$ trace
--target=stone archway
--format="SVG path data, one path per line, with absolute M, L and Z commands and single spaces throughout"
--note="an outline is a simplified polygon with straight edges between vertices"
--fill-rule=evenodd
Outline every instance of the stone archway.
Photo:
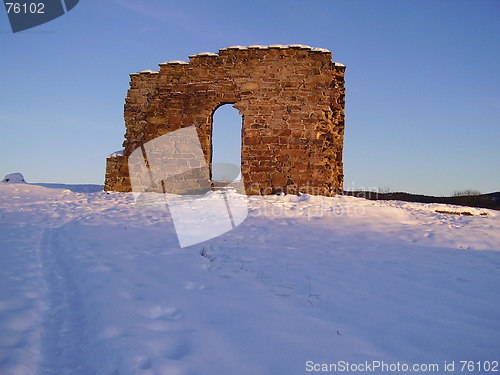
M 230 47 L 221 49 L 218 54 L 202 53 L 190 56 L 190 62 L 174 61 L 160 64 L 160 72 L 144 71 L 132 74 L 125 106 L 125 120 L 126 130 L 123 155 L 116 155 L 107 159 L 105 190 L 131 191 L 128 174 L 127 158 L 134 150 L 150 140 L 178 129 L 195 125 L 198 133 L 207 164 L 211 159 L 212 112 L 222 104 L 233 103 L 243 117 L 242 132 L 242 172 L 247 194 L 268 194 L 281 191 L 292 193 L 305 192 L 312 194 L 332 195 L 343 188 L 343 170 L 342 159 L 344 124 L 344 65 L 331 61 L 331 51 L 300 45 L 272 45 L 268 46 Z

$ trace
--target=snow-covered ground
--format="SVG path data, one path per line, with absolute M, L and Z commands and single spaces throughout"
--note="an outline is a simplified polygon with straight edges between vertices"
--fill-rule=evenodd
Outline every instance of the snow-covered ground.
M 468 209 L 475 217 L 435 213 L 436 209 L 452 211 L 465 211 L 452 206 L 396 202 L 376 202 L 350 197 L 273 196 L 249 198 L 249 216 L 238 228 L 210 241 L 180 249 L 169 213 L 136 206 L 132 194 L 74 191 L 24 184 L 0 183 L 0 374 L 5 375 L 119 375 L 280 375 L 336 373 L 329 364 L 359 366 L 350 374 L 403 372 L 369 365 L 409 365 L 413 373 L 435 363 L 439 368 L 434 373 L 444 373 L 444 366 L 454 364 L 456 374 L 497 373 L 484 371 L 487 362 L 493 368 L 500 359 L 500 213 L 491 210 Z M 462 369 L 461 361 L 475 361 L 472 371 Z

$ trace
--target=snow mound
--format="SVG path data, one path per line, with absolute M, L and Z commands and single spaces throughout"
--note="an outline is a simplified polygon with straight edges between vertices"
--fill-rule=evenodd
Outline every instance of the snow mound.
M 23 175 L 20 173 L 13 173 L 5 176 L 3 180 L 0 182 L 11 183 L 26 183 L 26 182 Z

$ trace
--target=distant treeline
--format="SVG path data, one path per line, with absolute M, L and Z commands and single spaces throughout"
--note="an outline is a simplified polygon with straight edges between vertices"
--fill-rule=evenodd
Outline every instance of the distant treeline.
M 491 209 L 500 210 L 500 192 L 485 194 L 461 195 L 456 193 L 454 196 L 444 197 L 439 197 L 406 193 L 402 192 L 380 193 L 373 191 L 343 191 L 344 195 L 359 197 L 374 200 L 396 200 L 412 202 L 429 203 L 440 203 Z

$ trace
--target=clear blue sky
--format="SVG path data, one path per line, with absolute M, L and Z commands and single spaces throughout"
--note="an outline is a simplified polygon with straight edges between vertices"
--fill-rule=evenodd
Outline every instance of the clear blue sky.
M 0 135 L 0 178 L 10 172 L 22 172 L 29 182 L 103 183 L 106 155 L 121 148 L 124 133 L 123 106 L 129 82 L 129 73 L 147 69 L 157 70 L 157 64 L 169 60 L 188 60 L 188 55 L 233 45 L 301 43 L 333 50 L 333 59 L 347 65 L 346 123 L 344 160 L 346 188 L 383 187 L 396 191 L 442 195 L 467 188 L 488 192 L 500 191 L 500 0 L 396 0 L 250 1 L 82 0 L 73 10 L 56 20 L 27 31 L 12 34 L 4 8 L 0 9 Z

